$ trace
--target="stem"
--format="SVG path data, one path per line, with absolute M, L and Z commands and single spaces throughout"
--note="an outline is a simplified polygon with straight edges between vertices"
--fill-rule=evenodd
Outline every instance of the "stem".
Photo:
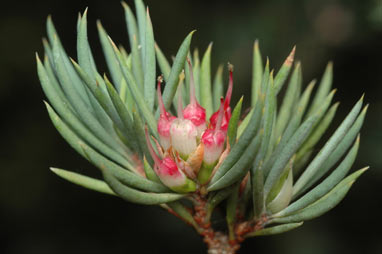
M 240 249 L 240 245 L 244 240 L 247 234 L 256 231 L 261 230 L 266 225 L 268 218 L 264 213 L 258 221 L 249 220 L 251 221 L 244 221 L 238 212 L 233 227 L 233 232 L 230 239 L 228 235 L 224 232 L 216 231 L 212 227 L 208 210 L 208 201 L 206 193 L 199 191 L 188 197 L 193 203 L 193 212 L 192 216 L 194 220 L 194 223 L 189 223 L 186 219 L 185 221 L 196 229 L 197 233 L 201 235 L 207 246 L 207 254 L 235 254 Z M 182 218 L 184 221 L 184 218 L 169 208 L 168 211 L 176 216 Z M 192 213 L 191 209 L 189 213 Z
M 206 196 L 199 193 L 195 193 L 194 197 L 193 195 L 195 213 L 194 214 L 194 218 L 202 230 L 200 234 L 203 238 L 203 240 L 207 245 L 208 250 L 207 254 L 235 254 L 240 247 L 240 243 L 237 241 L 230 241 L 228 235 L 222 232 L 215 231 L 212 227 L 207 214 L 207 201 Z

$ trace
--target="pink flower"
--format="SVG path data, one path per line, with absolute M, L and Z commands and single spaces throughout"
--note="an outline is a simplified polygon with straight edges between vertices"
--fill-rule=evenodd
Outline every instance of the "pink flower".
M 171 190 L 182 193 L 192 192 L 196 190 L 196 184 L 187 177 L 179 168 L 177 164 L 173 158 L 169 155 L 165 155 L 164 159 L 160 159 L 158 155 L 156 154 L 152 145 L 149 137 L 147 127 L 145 133 L 147 145 L 150 153 L 154 161 L 154 170 L 157 175 L 163 184 L 170 188 Z
M 198 175 L 198 179 L 201 184 L 205 184 L 209 179 L 211 175 L 213 169 L 216 165 L 224 149 L 224 145 L 226 137 L 226 131 L 222 130 L 222 123 L 224 116 L 224 102 L 222 97 L 221 101 L 221 105 L 219 109 L 217 117 L 216 128 L 212 129 L 207 129 L 203 134 L 201 141 L 204 145 L 204 153 L 202 166 L 200 170 Z

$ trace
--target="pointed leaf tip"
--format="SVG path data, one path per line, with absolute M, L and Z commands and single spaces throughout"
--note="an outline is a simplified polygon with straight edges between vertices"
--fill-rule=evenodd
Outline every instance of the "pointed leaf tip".
M 285 63 L 287 66 L 291 66 L 294 60 L 296 48 L 296 44 L 292 49 L 292 50 L 289 55 L 285 61 Z M 300 63 L 300 62 L 297 63 L 299 67 Z

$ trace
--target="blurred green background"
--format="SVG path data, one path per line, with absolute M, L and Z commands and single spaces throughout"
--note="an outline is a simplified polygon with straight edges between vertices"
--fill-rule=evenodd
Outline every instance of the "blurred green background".
M 99 177 L 98 171 L 78 155 L 65 143 L 51 124 L 42 101 L 44 97 L 36 73 L 35 52 L 43 53 L 41 39 L 45 34 L 45 20 L 48 14 L 52 14 L 54 23 L 69 54 L 75 58 L 76 26 L 77 13 L 89 6 L 89 38 L 100 72 L 106 71 L 105 65 L 94 22 L 99 18 L 115 42 L 128 46 L 123 10 L 118 1 L 58 1 L 38 0 L 34 1 L 16 1 L 3 3 L 0 12 L 0 98 L 2 118 L 1 122 L 0 183 L 0 243 L 0 253 L 12 254 L 27 253 L 204 253 L 204 245 L 195 232 L 177 219 L 156 207 L 139 206 L 81 188 L 60 179 L 47 169 L 52 165 Z M 273 68 L 278 69 L 293 46 L 297 45 L 297 59 L 303 63 L 304 86 L 314 77 L 320 78 L 328 60 L 334 60 L 334 87 L 339 88 L 334 100 L 342 102 L 327 137 L 340 122 L 362 93 L 366 93 L 365 101 L 371 104 L 361 135 L 361 148 L 353 170 L 370 164 L 371 169 L 357 181 L 343 202 L 336 208 L 320 218 L 306 222 L 304 226 L 287 234 L 246 240 L 239 253 L 313 253 L 382 253 L 382 224 L 380 218 L 382 214 L 382 43 L 382 0 L 376 0 L 336 0 L 288 1 L 275 0 L 261 1 L 211 1 L 195 0 L 189 1 L 145 0 L 150 8 L 156 40 L 168 57 L 175 54 L 184 37 L 193 29 L 198 29 L 191 45 L 203 52 L 210 41 L 214 41 L 212 62 L 214 71 L 219 63 L 232 62 L 235 66 L 235 83 L 234 100 L 242 94 L 249 95 L 252 46 L 255 39 L 259 39 L 263 56 L 269 56 Z M 133 6 L 132 0 L 127 0 L 128 5 Z

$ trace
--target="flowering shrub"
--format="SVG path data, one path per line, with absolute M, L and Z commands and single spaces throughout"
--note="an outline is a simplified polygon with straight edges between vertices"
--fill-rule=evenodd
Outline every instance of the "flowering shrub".
M 302 225 L 303 221 L 318 217 L 338 204 L 346 194 L 354 182 L 367 168 L 359 170 L 347 176 L 357 154 L 359 143 L 359 132 L 366 114 L 367 106 L 362 110 L 363 97 L 360 99 L 317 154 L 315 146 L 329 127 L 339 103 L 330 106 L 335 90 L 330 92 L 332 80 L 332 63 L 328 64 L 313 100 L 309 103 L 315 81 L 310 82 L 302 92 L 302 77 L 300 63 L 294 64 L 295 47 L 291 52 L 277 73 L 270 69 L 269 61 L 263 64 L 258 42 L 254 43 L 251 106 L 248 114 L 241 115 L 243 98 L 231 109 L 231 97 L 233 89 L 233 66 L 228 64 L 229 80 L 228 89 L 223 97 L 222 67 L 218 68 L 213 85 L 211 81 L 211 44 L 200 61 L 197 50 L 190 54 L 190 46 L 193 32 L 186 36 L 171 65 L 156 44 L 149 14 L 141 0 L 136 0 L 137 20 L 127 4 L 123 3 L 125 11 L 130 43 L 129 53 L 122 47 L 116 47 L 99 22 L 98 27 L 100 39 L 112 80 L 98 73 L 87 38 L 87 12 L 80 16 L 78 22 L 77 56 L 78 62 L 68 57 L 50 18 L 47 23 L 48 40 L 44 40 L 45 54 L 43 63 L 37 55 L 37 68 L 42 87 L 49 101 L 46 105 L 52 122 L 60 133 L 73 148 L 98 168 L 103 174 L 103 181 L 61 169 L 52 168 L 53 172 L 72 182 L 93 190 L 117 196 L 131 202 L 149 205 L 159 205 L 194 227 L 208 245 L 209 253 L 235 253 L 244 238 L 282 233 Z M 216 211 L 226 217 L 226 232 L 217 232 L 211 222 L 211 214 Z M 277 96 L 286 83 L 286 91 L 279 107 Z M 156 79 L 158 64 L 163 75 Z M 162 95 L 162 84 L 165 80 L 165 84 Z

